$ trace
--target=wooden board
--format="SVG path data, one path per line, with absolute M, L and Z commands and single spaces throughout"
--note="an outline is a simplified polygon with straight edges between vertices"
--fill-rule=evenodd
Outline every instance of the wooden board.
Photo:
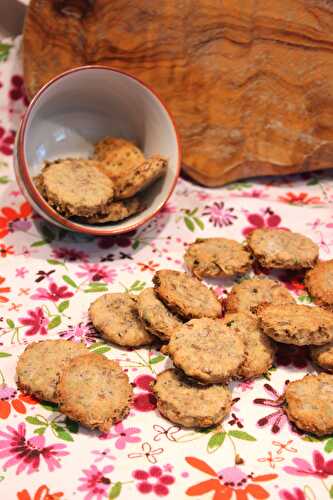
M 333 1 L 329 0 L 46 0 L 32 0 L 26 18 L 24 33 L 24 68 L 26 89 L 30 97 L 48 80 L 62 71 L 83 64 L 105 64 L 128 71 L 153 86 L 169 106 L 175 117 L 183 141 L 185 171 L 203 185 L 215 186 L 248 176 L 297 172 L 333 166 Z

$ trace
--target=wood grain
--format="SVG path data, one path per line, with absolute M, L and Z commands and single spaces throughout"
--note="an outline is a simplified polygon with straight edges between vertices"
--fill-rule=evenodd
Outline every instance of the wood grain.
M 185 0 L 62 0 L 32 0 L 26 19 L 24 33 L 24 67 L 26 87 L 30 97 L 49 79 L 64 70 L 83 64 L 106 64 L 132 73 L 151 85 L 163 98 L 175 116 L 184 147 L 184 168 L 189 175 L 204 185 L 215 186 L 250 176 L 271 174 L 275 175 L 333 167 L 333 0 Z

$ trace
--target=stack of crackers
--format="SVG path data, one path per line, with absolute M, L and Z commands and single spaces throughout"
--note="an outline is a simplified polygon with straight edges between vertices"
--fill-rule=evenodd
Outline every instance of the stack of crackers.
M 35 185 L 49 205 L 64 217 L 68 218 L 77 217 L 82 223 L 95 224 L 102 224 L 120 221 L 140 212 L 146 207 L 144 190 L 167 172 L 167 160 L 159 155 L 146 159 L 140 149 L 132 143 L 123 139 L 108 137 L 96 143 L 92 159 L 75 158 L 58 160 L 46 163 L 42 171 L 35 179 Z
M 190 274 L 172 270 L 158 270 L 153 278 L 154 287 L 145 289 L 137 296 L 126 293 L 109 293 L 101 296 L 91 304 L 89 311 L 91 321 L 103 339 L 123 347 L 139 347 L 159 341 L 162 352 L 167 353 L 174 366 L 159 374 L 153 387 L 159 411 L 169 420 L 185 427 L 205 428 L 220 423 L 230 410 L 233 399 L 228 384 L 231 380 L 251 379 L 262 376 L 273 366 L 275 353 L 278 343 L 300 346 L 309 345 L 313 362 L 324 371 L 333 373 L 333 261 L 318 262 L 318 247 L 308 238 L 300 234 L 277 229 L 257 229 L 252 232 L 245 244 L 223 238 L 198 239 L 186 249 L 185 262 Z M 30 344 L 20 358 L 17 368 L 18 385 L 25 391 L 38 397 L 59 403 L 60 411 L 87 426 L 105 431 L 115 422 L 127 414 L 131 397 L 131 388 L 127 376 L 117 365 L 103 356 L 89 353 L 85 347 L 68 341 L 55 340 Z M 289 383 L 285 393 L 285 411 L 292 422 L 301 429 L 319 435 L 333 433 L 333 375 L 324 372 Z M 248 272 L 254 262 L 271 269 L 305 270 L 305 284 L 318 306 L 299 305 L 284 285 L 275 279 L 260 277 L 239 280 L 232 288 L 223 306 L 213 291 L 200 280 L 205 277 L 215 278 L 238 277 Z

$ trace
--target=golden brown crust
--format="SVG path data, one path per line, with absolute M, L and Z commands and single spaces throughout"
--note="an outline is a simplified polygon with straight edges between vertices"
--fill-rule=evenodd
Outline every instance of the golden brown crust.
M 168 310 L 163 303 L 156 295 L 153 288 L 146 288 L 137 296 L 137 306 L 139 315 L 146 329 L 151 333 L 157 336 L 162 340 L 169 340 L 172 334 L 178 327 L 182 325 L 182 321 Z
M 258 316 L 260 321 L 260 325 L 266 335 L 281 343 L 291 344 L 300 346 L 307 345 L 323 345 L 333 340 L 333 313 L 322 308 L 296 304 L 286 304 L 282 307 L 274 304 L 264 304 L 258 308 Z
M 184 256 L 184 260 L 189 270 L 198 278 L 205 277 L 215 277 L 232 276 L 236 274 L 244 274 L 250 269 L 252 261 L 252 256 L 242 244 L 234 240 L 223 238 L 206 238 L 204 239 L 198 239 L 193 243 L 188 246 Z
M 218 384 L 206 386 L 199 384 L 192 380 L 187 379 L 180 371 L 173 369 L 169 369 L 157 375 L 153 390 L 157 399 L 157 406 L 162 415 L 173 423 L 186 427 L 204 428 L 219 424 L 229 412 L 231 405 L 231 394 L 227 387 Z
M 46 198 L 49 204 L 56 210 L 66 216 L 78 216 L 89 217 L 99 213 L 105 213 L 109 204 L 112 201 L 114 192 L 112 181 L 100 171 L 98 162 L 93 160 L 79 159 L 66 159 L 48 163 L 41 172 Z
M 238 334 L 226 326 L 222 320 L 216 319 L 203 318 L 192 320 L 178 328 L 172 336 L 168 345 L 168 352 L 176 367 L 180 368 L 186 375 L 195 379 L 203 383 L 221 383 L 225 382 L 236 375 L 245 357 L 245 349 L 243 338 Z
M 133 215 L 141 212 L 145 208 L 145 204 L 141 198 L 137 196 L 124 200 L 115 201 L 110 203 L 105 214 L 95 216 L 86 218 L 86 219 L 82 221 L 91 224 L 101 224 L 123 220 Z
M 38 398 L 39 399 L 53 402 L 57 402 L 56 395 L 56 388 L 60 375 L 65 368 L 74 357 L 90 352 L 84 344 L 72 342 L 71 341 L 59 339 L 60 340 L 48 340 L 30 343 L 20 356 L 16 368 L 17 384 L 21 390 Z
M 237 373 L 238 377 L 251 378 L 258 377 L 266 373 L 268 369 L 272 367 L 276 348 L 274 342 L 260 330 L 258 319 L 252 315 L 240 312 L 238 313 L 227 313 L 223 321 L 225 325 L 242 336 L 245 346 L 245 358 Z
M 290 420 L 299 428 L 304 431 L 312 433 L 319 436 L 330 434 L 333 432 L 333 414 L 332 410 L 333 404 L 333 375 L 322 373 L 318 375 L 307 375 L 302 379 L 294 381 L 288 384 L 285 393 L 285 397 L 287 405 L 285 410 Z
M 333 309 L 333 259 L 331 260 L 318 262 L 314 267 L 314 268 L 307 272 L 305 278 L 305 285 L 309 293 L 314 300 L 316 304 L 329 309 Z
M 128 175 L 134 167 L 144 162 L 145 158 L 141 150 L 133 143 L 127 140 L 120 138 L 106 137 L 96 143 L 93 158 L 103 163 L 102 170 L 107 175 L 112 174 L 112 168 L 121 168 L 124 175 Z
M 268 278 L 253 278 L 249 279 L 246 279 L 239 283 L 234 285 L 228 295 L 226 302 L 226 312 L 246 312 L 255 314 L 257 309 L 260 304 L 267 303 L 282 304 L 295 303 L 295 299 L 281 283 Z
M 97 428 L 103 432 L 108 432 L 111 426 L 125 417 L 129 411 L 129 407 L 132 396 L 132 388 L 126 374 L 117 363 L 108 359 L 102 355 L 90 353 L 72 360 L 61 376 L 57 388 L 57 395 L 60 411 L 70 418 L 91 429 Z
M 198 318 L 216 318 L 221 316 L 221 304 L 212 290 L 195 278 L 185 273 L 172 270 L 161 270 L 156 272 L 153 278 L 153 282 L 155 286 L 155 291 L 159 297 L 169 309 L 185 319 Z
M 294 270 L 310 268 L 314 266 L 318 258 L 319 252 L 318 246 L 309 238 L 301 234 L 279 229 L 274 229 L 264 228 L 262 229 L 256 229 L 251 232 L 247 239 L 249 247 L 258 261 L 263 267 L 272 268 L 292 269 Z
M 136 298 L 127 293 L 108 293 L 101 296 L 90 305 L 89 314 L 94 327 L 98 330 L 103 338 L 120 346 L 137 347 L 150 344 L 155 340 L 154 336 L 147 332 L 139 317 L 137 306 Z

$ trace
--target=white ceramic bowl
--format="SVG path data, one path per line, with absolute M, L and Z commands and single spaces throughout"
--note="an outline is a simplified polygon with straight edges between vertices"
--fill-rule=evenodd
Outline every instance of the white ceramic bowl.
M 27 199 L 33 207 L 44 219 L 63 228 L 82 233 L 106 236 L 125 232 L 135 229 L 149 220 L 164 206 L 173 191 L 180 171 L 181 153 L 178 135 L 173 121 L 165 106 L 152 90 L 135 78 L 122 72 L 104 66 L 83 66 L 66 72 L 55 78 L 45 85 L 32 100 L 21 123 L 16 139 L 14 160 L 15 172 L 19 185 Z M 134 141 L 143 151 L 146 157 L 157 154 L 167 157 L 169 162 L 166 176 L 155 183 L 147 191 L 147 208 L 141 213 L 119 222 L 105 225 L 92 225 L 77 223 L 61 216 L 47 204 L 35 187 L 32 178 L 39 173 L 45 160 L 70 157 L 88 157 L 93 151 L 92 144 L 104 137 L 109 135 Z

